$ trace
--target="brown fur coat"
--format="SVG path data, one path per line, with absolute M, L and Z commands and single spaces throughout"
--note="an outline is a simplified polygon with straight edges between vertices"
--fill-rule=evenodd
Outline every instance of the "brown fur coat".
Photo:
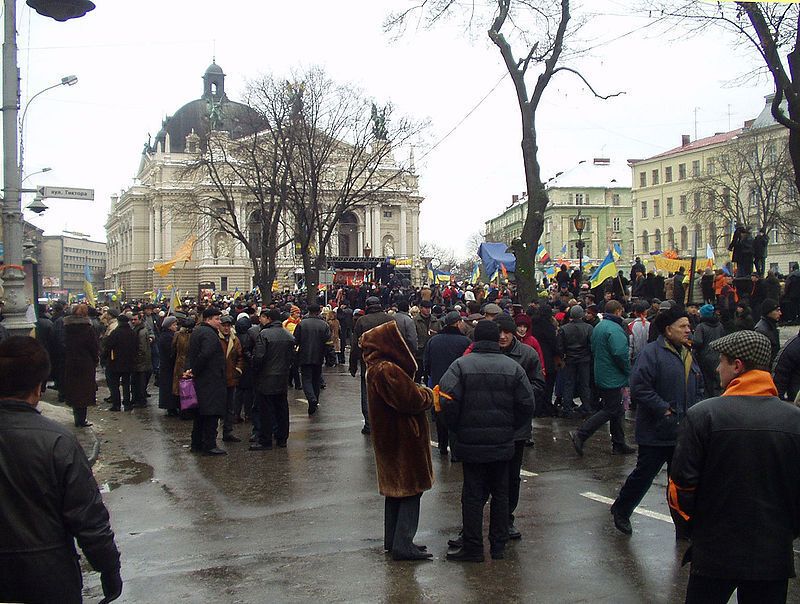
M 414 357 L 401 335 L 395 322 L 391 321 L 369 330 L 362 335 L 360 345 L 367 368 L 366 376 L 371 434 L 375 456 L 379 491 L 383 496 L 396 498 L 413 496 L 431 488 L 433 481 L 433 473 L 428 419 L 425 412 L 432 406 L 432 394 L 429 388 L 416 384 L 413 380 L 417 367 Z

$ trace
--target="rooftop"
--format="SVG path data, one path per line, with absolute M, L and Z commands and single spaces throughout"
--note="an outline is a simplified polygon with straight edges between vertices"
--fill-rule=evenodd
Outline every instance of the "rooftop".
M 621 188 L 630 189 L 632 178 L 630 168 L 624 162 L 613 162 L 608 158 L 594 158 L 590 160 L 582 160 L 574 167 L 558 173 L 546 183 L 546 189 L 561 188 Z

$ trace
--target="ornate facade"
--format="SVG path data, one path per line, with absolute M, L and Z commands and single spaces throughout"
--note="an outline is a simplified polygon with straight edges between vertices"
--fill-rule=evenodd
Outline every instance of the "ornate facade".
M 258 120 L 251 108 L 227 99 L 224 87 L 225 73 L 213 62 L 203 76 L 203 97 L 185 105 L 165 121 L 155 140 L 145 145 L 134 185 L 117 196 L 113 196 L 107 224 L 108 260 L 105 284 L 108 289 L 123 289 L 127 297 L 134 298 L 173 286 L 194 296 L 202 284 L 219 292 L 249 291 L 253 286 L 252 263 L 243 244 L 215 227 L 209 218 L 200 219 L 188 209 L 214 195 L 211 182 L 202 182 L 186 171 L 204 150 L 209 130 L 224 132 L 234 140 L 255 132 Z M 387 257 L 395 257 L 415 281 L 420 276 L 419 247 L 419 214 L 421 201 L 416 174 L 403 174 L 388 187 L 373 192 L 369 199 L 358 203 L 342 217 L 329 248 L 329 268 L 353 268 L 353 264 L 375 265 Z M 302 263 L 294 254 L 294 245 L 282 247 L 277 259 L 278 281 L 282 286 L 293 285 Z M 177 263 L 169 275 L 164 279 L 153 272 L 153 265 L 170 259 L 193 234 L 198 237 L 191 260 Z M 261 231 L 257 215 L 243 190 L 237 193 L 236 210 L 238 223 L 246 225 L 251 237 Z M 399 170 L 393 162 L 388 162 L 378 170 Z M 292 233 L 283 232 L 288 241 Z

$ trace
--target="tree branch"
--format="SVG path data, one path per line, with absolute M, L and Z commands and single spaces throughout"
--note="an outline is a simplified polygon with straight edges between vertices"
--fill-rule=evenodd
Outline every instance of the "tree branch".
M 602 95 L 597 92 L 580 72 L 572 68 L 562 66 L 555 68 L 552 72 L 552 76 L 561 71 L 564 71 L 572 73 L 578 76 L 590 90 L 595 97 L 605 100 L 625 94 L 627 92 L 622 91 L 606 95 Z

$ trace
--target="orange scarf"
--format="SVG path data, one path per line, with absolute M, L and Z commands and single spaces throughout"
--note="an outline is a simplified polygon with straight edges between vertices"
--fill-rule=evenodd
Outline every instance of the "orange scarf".
M 729 383 L 722 396 L 777 396 L 778 392 L 776 387 L 769 372 L 761 370 L 752 370 L 744 373 L 734 379 Z

